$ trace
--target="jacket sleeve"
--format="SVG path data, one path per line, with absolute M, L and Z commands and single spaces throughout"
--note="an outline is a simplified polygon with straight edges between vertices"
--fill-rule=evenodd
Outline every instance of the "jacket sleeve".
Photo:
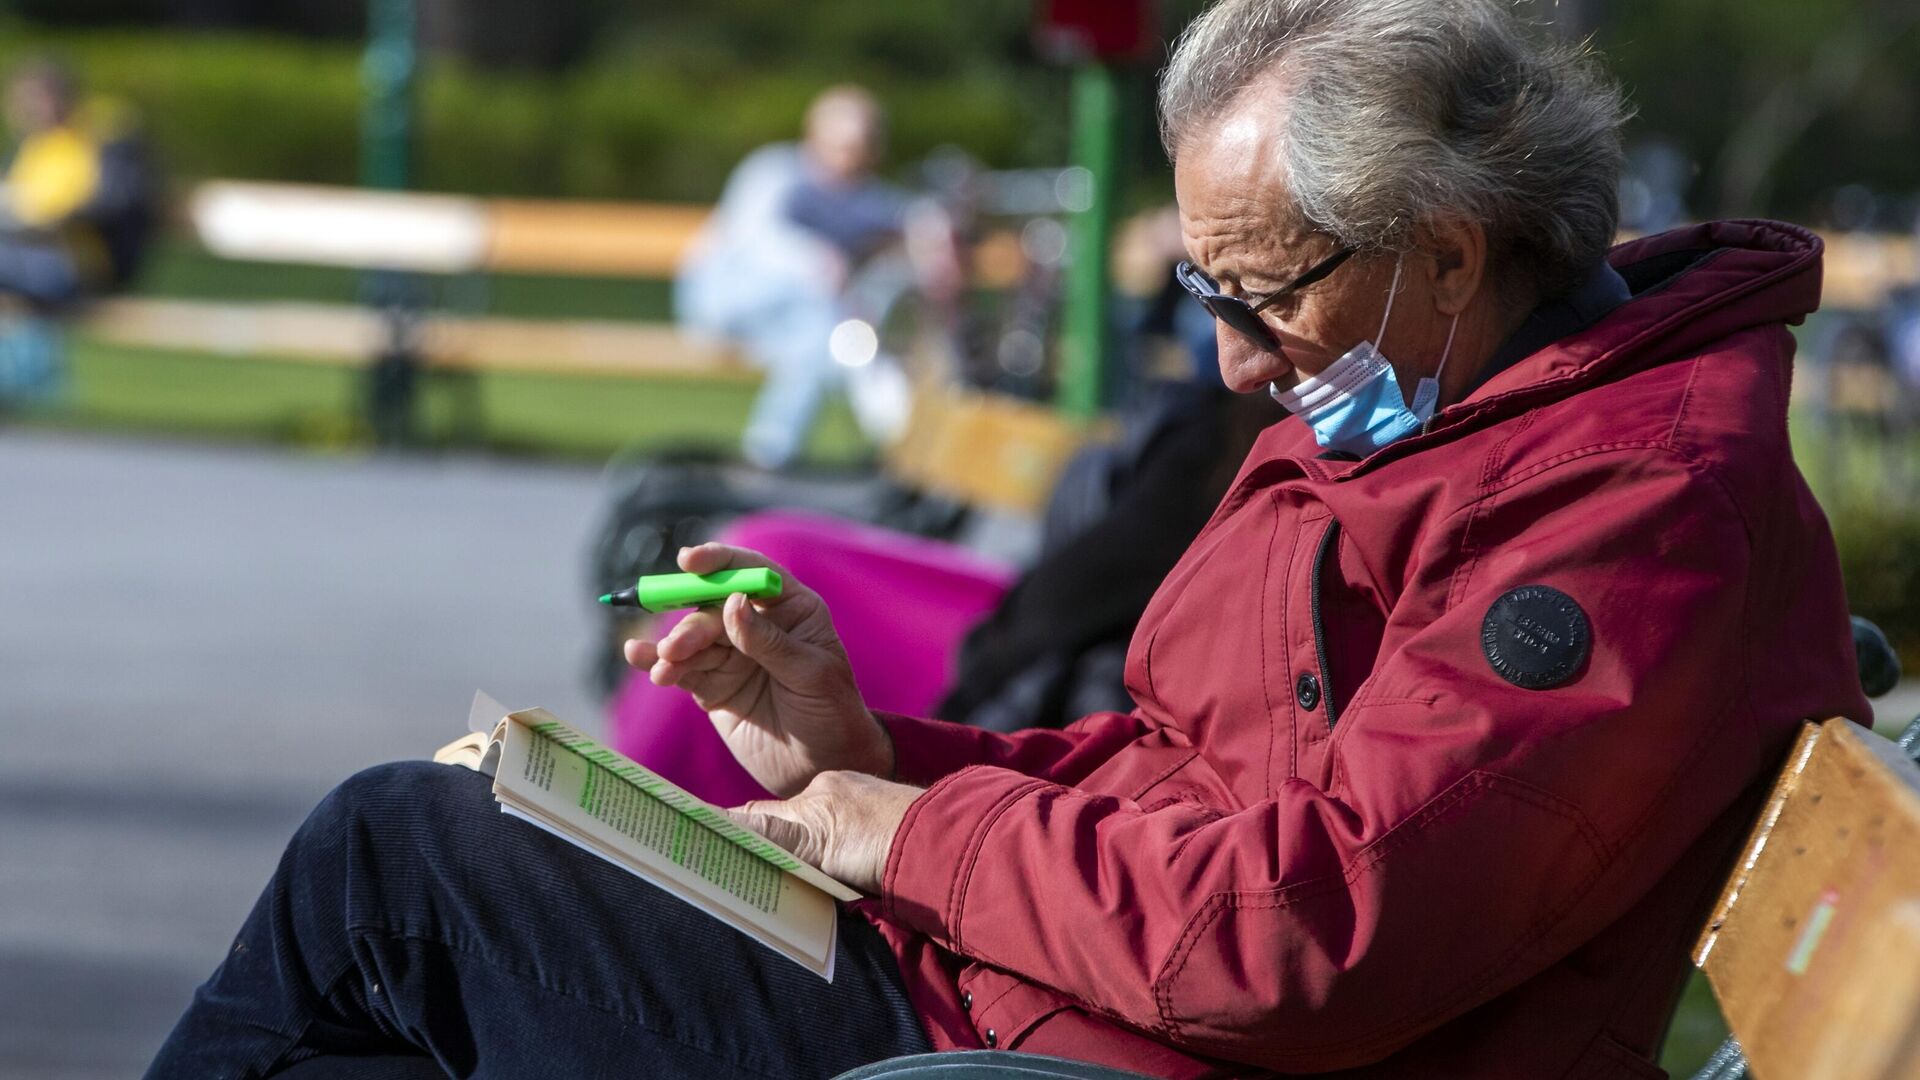
M 896 837 L 882 890 L 890 915 L 959 953 L 1049 986 L 1090 1009 L 1199 1052 L 1290 1072 L 1349 1068 L 1376 1060 L 1552 964 L 1628 910 L 1767 766 L 1771 732 L 1789 738 L 1792 722 L 1765 730 L 1750 715 L 1741 642 L 1753 549 L 1742 518 L 1716 481 L 1681 459 L 1651 461 L 1642 456 L 1568 462 L 1482 500 L 1432 531 L 1409 575 L 1372 674 L 1337 723 L 1331 784 L 1286 779 L 1268 802 L 1220 811 L 1180 802 L 1157 810 L 989 764 L 950 774 L 915 802 Z M 1568 684 L 1525 690 L 1496 674 L 1481 647 L 1483 618 L 1500 595 L 1536 583 L 1571 595 L 1591 621 L 1590 656 Z
M 1106 713 L 1087 716 L 1061 729 L 1035 729 L 1001 734 L 961 724 L 882 713 L 876 714 L 894 742 L 897 780 L 908 783 L 932 784 L 968 766 L 989 766 L 1061 784 L 1074 784 L 1151 729 L 1137 713 Z

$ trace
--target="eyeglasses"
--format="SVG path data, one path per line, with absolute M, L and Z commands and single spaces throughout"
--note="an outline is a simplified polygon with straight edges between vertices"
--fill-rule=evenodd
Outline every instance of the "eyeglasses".
M 1280 342 L 1273 330 L 1259 317 L 1259 313 L 1280 300 L 1324 279 L 1357 252 L 1355 248 L 1343 247 L 1278 290 L 1254 302 L 1223 294 L 1216 280 L 1191 262 L 1181 262 L 1175 269 L 1176 280 L 1218 320 L 1267 351 L 1277 350 Z

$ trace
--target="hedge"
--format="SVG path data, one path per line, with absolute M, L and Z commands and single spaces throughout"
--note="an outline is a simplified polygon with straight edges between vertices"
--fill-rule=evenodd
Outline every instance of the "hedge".
M 686 59 L 629 52 L 625 58 L 596 61 L 560 75 L 484 72 L 435 58 L 424 62 L 420 87 L 418 187 L 431 190 L 579 198 L 711 200 L 730 169 L 753 146 L 793 136 L 805 104 L 822 86 L 862 72 L 754 71 L 711 65 L 685 71 Z M 94 90 L 124 99 L 138 107 L 171 175 L 180 180 L 220 177 L 336 183 L 357 181 L 361 51 L 353 44 L 274 37 L 142 30 L 57 34 L 16 26 L 0 27 L 0 64 L 9 65 L 26 54 L 50 51 L 74 63 Z M 996 166 L 1058 160 L 1065 146 L 1063 84 L 1051 71 L 984 68 L 917 80 L 875 71 L 867 81 L 890 103 L 895 161 L 912 161 L 941 144 L 957 144 Z
M 1910 676 L 1920 676 L 1920 507 L 1893 502 L 1872 505 L 1848 502 L 1830 512 L 1851 612 L 1874 621 L 1889 637 L 1901 655 L 1903 667 Z

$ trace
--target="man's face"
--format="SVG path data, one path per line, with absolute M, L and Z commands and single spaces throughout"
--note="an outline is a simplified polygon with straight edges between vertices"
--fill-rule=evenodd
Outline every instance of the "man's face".
M 1179 154 L 1174 174 L 1183 240 L 1190 260 L 1219 282 L 1222 292 L 1258 302 L 1339 249 L 1337 241 L 1304 225 L 1291 212 L 1278 136 L 1281 102 L 1277 93 L 1256 93 L 1195 134 Z M 1377 333 L 1393 276 L 1393 260 L 1363 255 L 1354 257 L 1328 277 L 1280 301 L 1260 314 L 1282 343 L 1278 351 L 1267 352 L 1228 326 L 1218 326 L 1220 367 L 1226 384 L 1237 392 L 1250 392 L 1272 383 L 1284 390 L 1328 367 L 1353 346 Z
M 869 175 L 878 164 L 881 150 L 879 119 L 868 110 L 852 104 L 835 104 L 822 109 L 810 119 L 804 142 L 805 152 L 826 181 L 836 184 L 850 184 Z
M 64 111 L 59 93 L 43 79 L 22 76 L 11 81 L 7 88 L 5 102 L 6 121 L 10 129 L 21 135 L 30 135 L 58 126 Z

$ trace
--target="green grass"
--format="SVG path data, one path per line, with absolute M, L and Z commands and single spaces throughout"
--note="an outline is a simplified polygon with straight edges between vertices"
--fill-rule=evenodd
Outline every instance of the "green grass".
M 238 440 L 282 442 L 320 448 L 343 449 L 365 444 L 360 377 L 354 368 L 121 347 L 80 338 L 70 348 L 71 392 L 66 402 L 28 414 L 35 423 Z M 595 460 L 625 449 L 694 443 L 733 447 L 758 387 L 729 381 L 611 379 L 502 373 L 472 377 L 484 423 L 484 445 L 495 450 Z M 837 402 L 824 413 L 809 450 L 817 461 L 848 461 L 862 456 L 863 443 L 847 409 Z M 461 400 L 461 383 L 437 378 L 424 381 L 422 414 L 429 443 L 451 439 Z
M 1696 970 L 1691 975 L 1672 1023 L 1659 1063 L 1672 1076 L 1683 1080 L 1698 1070 L 1727 1036 L 1728 1030 L 1703 974 Z

